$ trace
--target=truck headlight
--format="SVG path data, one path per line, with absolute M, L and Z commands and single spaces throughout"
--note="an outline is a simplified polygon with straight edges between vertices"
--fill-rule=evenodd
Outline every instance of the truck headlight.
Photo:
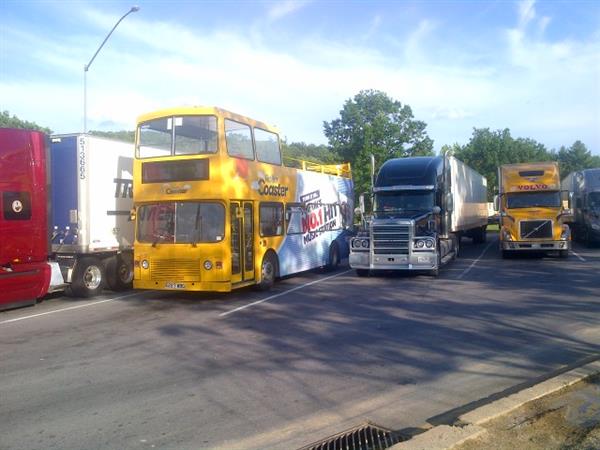
M 367 239 L 363 239 L 361 242 L 361 246 L 364 248 L 368 248 L 369 246 L 369 240 Z
M 513 239 L 511 234 L 508 230 L 504 229 L 502 232 L 504 242 L 505 241 L 512 241 Z
M 147 269 L 149 268 L 149 264 L 148 260 L 142 260 L 141 265 L 141 266 L 143 269 Z
M 426 240 L 425 243 L 426 248 L 430 248 L 430 249 L 434 247 L 434 241 L 430 240 Z

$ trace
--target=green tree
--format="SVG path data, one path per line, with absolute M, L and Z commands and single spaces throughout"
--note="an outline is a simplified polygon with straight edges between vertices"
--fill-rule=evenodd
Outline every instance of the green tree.
M 353 98 L 347 100 L 340 111 L 340 117 L 329 122 L 324 122 L 324 131 L 333 153 L 342 161 L 351 163 L 356 191 L 358 193 L 369 190 L 370 185 L 370 154 L 375 155 L 377 167 L 390 158 L 423 155 L 433 155 L 433 141 L 427 136 L 425 122 L 414 120 L 411 107 L 391 98 L 383 92 L 374 90 L 362 90 Z
M 103 131 L 93 130 L 88 133 L 99 137 L 103 137 L 116 140 L 133 143 L 135 140 L 135 131 L 129 131 L 125 130 L 117 131 Z
M 21 119 L 14 115 L 11 117 L 9 111 L 4 111 L 0 113 L 0 127 L 6 128 L 10 128 L 29 129 L 34 130 L 41 131 L 47 134 L 51 134 L 52 130 L 46 127 L 43 127 L 33 122 L 26 121 Z
M 495 192 L 498 188 L 497 171 L 500 165 L 514 163 L 548 161 L 554 159 L 554 155 L 546 149 L 544 145 L 528 138 L 513 138 L 508 129 L 492 131 L 488 128 L 474 128 L 470 141 L 465 145 L 454 149 L 454 156 L 486 177 L 488 182 L 488 199 L 491 201 Z
M 293 142 L 288 144 L 286 141 L 282 141 L 282 154 L 285 165 L 291 167 L 301 167 L 301 161 L 308 161 L 321 164 L 334 164 L 340 162 L 339 157 L 330 150 L 327 146 L 323 145 L 308 144 L 303 142 Z
M 562 146 L 556 154 L 556 158 L 559 163 L 561 176 L 564 177 L 572 172 L 590 168 L 600 168 L 600 156 L 596 156 L 592 155 L 585 145 L 585 144 L 578 140 L 569 149 Z

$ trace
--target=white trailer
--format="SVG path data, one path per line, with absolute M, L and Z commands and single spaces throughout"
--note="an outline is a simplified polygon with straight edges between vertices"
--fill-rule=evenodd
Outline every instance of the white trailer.
M 60 268 L 60 274 L 54 274 L 53 281 L 54 288 L 64 282 L 67 286 L 67 292 L 77 296 L 89 297 L 98 294 L 105 286 L 117 291 L 131 286 L 133 275 L 133 257 L 134 226 L 129 214 L 133 206 L 133 144 L 84 134 L 52 135 L 50 145 L 52 256 Z

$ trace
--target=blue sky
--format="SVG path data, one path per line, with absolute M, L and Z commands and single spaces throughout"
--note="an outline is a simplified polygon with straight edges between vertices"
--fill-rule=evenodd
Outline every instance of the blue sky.
M 88 71 L 88 128 L 107 130 L 133 129 L 138 115 L 158 108 L 185 105 L 216 105 L 278 126 L 289 142 L 326 143 L 322 123 L 337 118 L 344 102 L 362 89 L 377 89 L 412 107 L 415 118 L 425 121 L 436 150 L 445 144 L 469 142 L 473 127 L 510 128 L 512 136 L 532 138 L 554 149 L 581 139 L 594 154 L 600 154 L 600 1 L 450 1 L 140 1 L 140 11 L 129 15 L 115 31 Z M 66 134 L 83 130 L 83 68 L 117 20 L 135 3 L 116 1 L 28 1 L 0 0 L 0 109 Z

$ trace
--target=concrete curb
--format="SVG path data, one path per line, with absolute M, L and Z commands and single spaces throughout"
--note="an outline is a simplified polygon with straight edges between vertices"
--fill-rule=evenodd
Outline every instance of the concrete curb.
M 459 422 L 463 425 L 459 426 L 440 425 L 433 428 L 408 440 L 392 446 L 389 450 L 445 450 L 450 449 L 468 440 L 476 438 L 487 431 L 481 425 L 496 418 L 511 412 L 525 404 L 551 394 L 596 375 L 600 374 L 600 359 L 593 362 L 574 369 L 516 393 L 483 406 L 459 416 Z

